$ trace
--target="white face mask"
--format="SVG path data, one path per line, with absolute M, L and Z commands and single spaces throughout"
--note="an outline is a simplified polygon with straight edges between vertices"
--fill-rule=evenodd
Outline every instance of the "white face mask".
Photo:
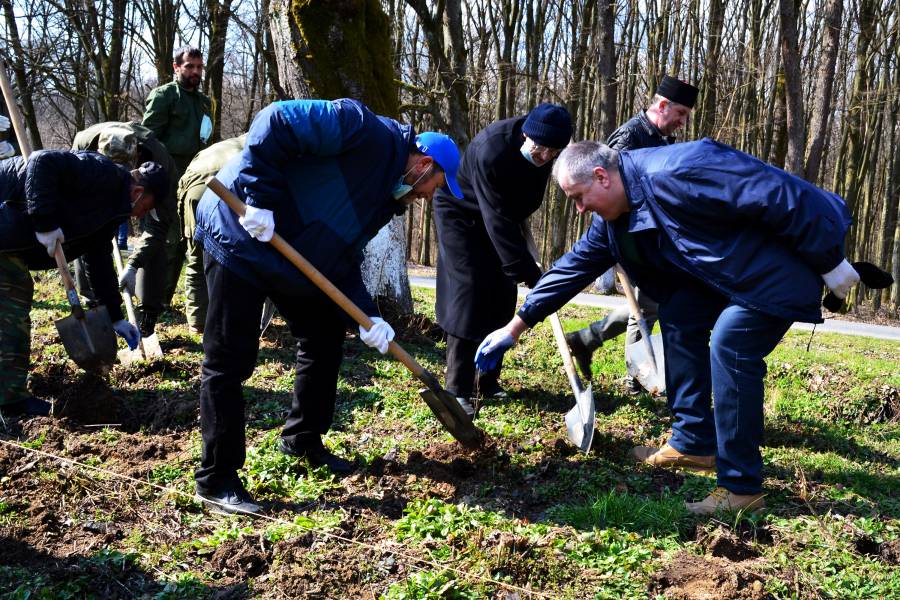
M 412 184 L 406 184 L 405 181 L 406 177 L 414 170 L 412 168 L 403 175 L 393 189 L 392 192 L 394 199 L 398 200 L 402 198 L 412 191 L 415 186 L 432 170 L 432 165 Z
M 203 143 L 206 143 L 209 139 L 211 135 L 213 127 L 210 117 L 208 115 L 204 115 L 201 121 L 200 130 L 200 137 Z
M 529 162 L 534 166 L 538 166 L 532 154 L 532 150 L 534 146 L 534 141 L 530 138 L 526 137 L 525 141 L 522 145 L 520 149 L 522 156 Z

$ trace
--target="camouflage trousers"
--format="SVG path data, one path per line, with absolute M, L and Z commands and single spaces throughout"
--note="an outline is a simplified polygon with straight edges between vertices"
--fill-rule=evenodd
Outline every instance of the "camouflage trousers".
M 34 288 L 34 284 L 25 262 L 13 255 L 0 253 L 0 405 L 16 402 L 27 394 L 26 385 L 30 354 L 30 333 L 31 327 L 30 312 Z
M 185 270 L 185 312 L 187 323 L 196 330 L 202 331 L 204 327 L 209 300 L 204 270 L 203 245 L 189 238 L 187 242 L 187 260 Z

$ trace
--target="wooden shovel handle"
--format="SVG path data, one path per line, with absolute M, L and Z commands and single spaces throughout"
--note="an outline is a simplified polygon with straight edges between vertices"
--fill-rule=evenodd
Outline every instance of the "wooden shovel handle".
M 372 320 L 359 307 L 324 276 L 307 260 L 278 234 L 274 233 L 269 243 L 294 265 L 314 284 L 361 326 L 368 330 L 373 326 Z M 406 366 L 411 372 L 431 388 L 436 382 L 435 378 L 420 365 L 397 342 L 391 341 L 389 345 L 389 353 Z M 244 216 L 247 206 L 215 177 L 210 177 L 207 181 L 207 187 L 228 205 L 230 209 L 240 216 Z
M 2 92 L 19 145 L 21 153 L 26 160 L 32 151 L 23 120 L 15 100 L 11 84 L 6 73 L 6 63 L 0 58 L 0 88 Z
M 84 319 L 84 311 L 75 288 L 75 283 L 69 271 L 67 261 L 61 243 L 57 239 L 54 255 L 58 270 L 63 282 L 66 293 L 67 299 L 72 309 L 72 314 L 79 319 Z

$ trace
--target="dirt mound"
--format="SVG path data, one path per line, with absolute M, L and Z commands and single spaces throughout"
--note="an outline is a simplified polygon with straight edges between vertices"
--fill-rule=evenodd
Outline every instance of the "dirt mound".
M 725 599 L 748 600 L 761 600 L 771 597 L 765 590 L 763 578 L 742 565 L 733 563 L 723 558 L 712 557 L 707 558 L 683 552 L 676 555 L 672 561 L 665 569 L 652 575 L 648 590 L 650 596 L 659 595 L 670 600 L 721 600 Z
M 65 365 L 57 364 L 49 364 L 46 369 L 33 373 L 31 388 L 35 396 L 54 401 L 54 416 L 67 418 L 75 423 L 88 424 L 117 423 L 122 416 L 122 400 L 110 387 L 104 378 L 92 373 L 75 371 Z
M 128 402 L 126 406 L 126 413 L 122 421 L 123 428 L 128 431 L 136 431 L 141 430 L 154 433 L 177 431 L 199 427 L 199 403 L 196 395 L 172 397 L 161 397 L 155 394 L 147 394 L 138 400 Z
M 862 535 L 856 538 L 854 544 L 857 553 L 875 558 L 878 558 L 888 564 L 895 565 L 900 564 L 900 540 L 893 540 L 880 543 L 869 536 Z
M 759 552 L 733 532 L 720 527 L 711 532 L 702 531 L 698 536 L 698 542 L 710 555 L 727 559 L 731 561 L 738 562 L 759 557 Z
M 395 303 L 379 296 L 376 301 L 382 316 L 393 328 L 399 341 L 417 344 L 426 343 L 435 343 L 444 339 L 444 332 L 438 325 L 425 315 L 419 314 L 405 314 L 399 313 Z
M 225 577 L 236 580 L 240 580 L 261 575 L 268 570 L 271 554 L 264 539 L 260 536 L 245 536 L 236 540 L 224 542 L 218 546 L 211 559 L 211 566 Z

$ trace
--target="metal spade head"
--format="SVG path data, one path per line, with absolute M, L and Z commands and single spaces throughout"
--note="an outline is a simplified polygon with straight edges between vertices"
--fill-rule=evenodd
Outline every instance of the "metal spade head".
M 477 448 L 484 442 L 484 435 L 482 431 L 473 425 L 472 420 L 463 410 L 453 395 L 439 386 L 436 384 L 419 390 L 420 395 L 429 407 L 435 416 L 449 433 L 464 446 L 468 448 Z
M 662 336 L 658 333 L 649 337 L 650 343 L 645 339 L 626 345 L 626 365 L 628 373 L 633 377 L 649 392 L 653 395 L 659 395 L 665 393 L 666 389 L 665 380 L 665 371 Z M 654 360 L 650 353 L 650 345 L 655 359 L 656 368 L 654 368 Z
M 117 357 L 116 338 L 109 315 L 104 306 L 84 311 L 84 318 L 78 318 L 74 314 L 56 321 L 55 324 L 67 353 L 74 362 L 84 370 L 105 372 L 109 370 L 115 362 Z
M 566 414 L 565 419 L 569 440 L 587 454 L 590 450 L 595 428 L 595 407 L 590 383 L 586 389 L 578 391 L 575 398 L 577 404 Z

